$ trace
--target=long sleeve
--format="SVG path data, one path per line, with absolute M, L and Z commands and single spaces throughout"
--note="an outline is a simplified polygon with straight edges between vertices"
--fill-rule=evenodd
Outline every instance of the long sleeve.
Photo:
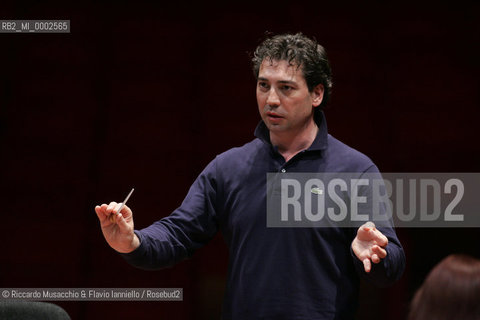
M 401 244 L 397 236 L 391 218 L 387 221 L 375 221 L 375 217 L 371 220 L 377 225 L 377 229 L 387 237 L 389 242 L 386 248 L 387 255 L 379 264 L 372 263 L 372 269 L 368 274 L 364 270 L 363 262 L 358 259 L 351 248 L 350 249 L 355 268 L 360 277 L 373 284 L 379 287 L 386 287 L 391 285 L 401 277 L 404 271 L 406 258 Z M 373 196 L 372 187 L 372 181 L 382 179 L 377 167 L 373 164 L 362 176 L 370 181 L 369 186 L 364 189 L 364 196 L 369 197 L 373 201 L 379 200 L 378 197 Z M 378 207 L 380 211 L 380 216 L 385 216 L 388 209 L 386 208 L 385 203 L 381 203 Z M 371 215 L 373 207 L 370 203 L 362 210 L 368 210 Z M 382 182 L 380 193 L 386 193 L 384 184 Z M 356 230 L 354 236 L 356 236 Z
M 386 287 L 391 285 L 401 277 L 405 268 L 405 255 L 402 247 L 397 237 L 393 228 L 379 228 L 379 231 L 383 233 L 388 239 L 389 243 L 386 248 L 387 255 L 380 263 L 376 264 L 372 263 L 372 268 L 370 272 L 366 273 L 362 262 L 355 255 L 352 249 L 350 249 L 355 268 L 360 277 L 368 282 L 380 287 Z
M 141 230 L 134 230 L 140 240 L 140 246 L 131 253 L 121 255 L 126 261 L 135 266 L 144 269 L 158 269 L 171 266 L 180 261 L 191 256 L 195 250 L 206 244 L 218 232 L 218 223 L 216 215 L 216 190 L 217 186 L 215 178 L 216 163 L 214 159 L 204 170 L 194 182 L 182 204 L 169 216 L 164 218 Z

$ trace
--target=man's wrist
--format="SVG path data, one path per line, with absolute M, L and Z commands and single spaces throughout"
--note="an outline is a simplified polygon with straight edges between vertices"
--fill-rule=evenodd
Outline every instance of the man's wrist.
M 140 245 L 140 241 L 137 235 L 134 233 L 132 240 L 130 244 L 126 249 L 122 248 L 119 250 L 115 250 L 120 253 L 127 254 L 132 252 L 136 250 Z
M 140 241 L 137 235 L 136 234 L 135 232 L 134 235 L 132 242 L 132 250 L 129 252 L 131 252 L 137 249 L 140 245 Z

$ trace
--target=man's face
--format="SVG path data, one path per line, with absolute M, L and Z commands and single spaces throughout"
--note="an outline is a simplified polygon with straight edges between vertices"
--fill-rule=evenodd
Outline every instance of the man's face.
M 258 106 L 261 117 L 268 128 L 272 132 L 285 133 L 289 132 L 295 134 L 306 128 L 308 123 L 313 120 L 313 115 L 314 107 L 318 107 L 321 103 L 323 96 L 323 87 L 321 84 L 315 87 L 313 91 L 309 92 L 306 81 L 303 76 L 302 69 L 294 65 L 290 65 L 286 60 L 273 60 L 265 59 L 260 66 L 257 83 L 256 93 Z

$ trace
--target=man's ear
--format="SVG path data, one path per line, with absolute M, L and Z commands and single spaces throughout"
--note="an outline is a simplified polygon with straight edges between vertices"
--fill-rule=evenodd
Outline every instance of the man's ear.
M 317 107 L 322 103 L 324 94 L 324 86 L 321 84 L 317 84 L 319 85 L 315 86 L 311 93 L 312 99 L 312 105 L 315 107 Z

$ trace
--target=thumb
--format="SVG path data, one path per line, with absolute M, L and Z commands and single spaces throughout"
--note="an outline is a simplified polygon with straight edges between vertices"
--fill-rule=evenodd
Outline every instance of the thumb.
M 371 230 L 375 230 L 376 228 L 375 224 L 373 222 L 369 221 L 367 222 L 363 225 L 363 229 L 367 231 Z
M 129 231 L 129 226 L 126 220 L 122 214 L 118 213 L 117 214 L 115 218 L 118 226 L 121 231 L 124 232 Z

